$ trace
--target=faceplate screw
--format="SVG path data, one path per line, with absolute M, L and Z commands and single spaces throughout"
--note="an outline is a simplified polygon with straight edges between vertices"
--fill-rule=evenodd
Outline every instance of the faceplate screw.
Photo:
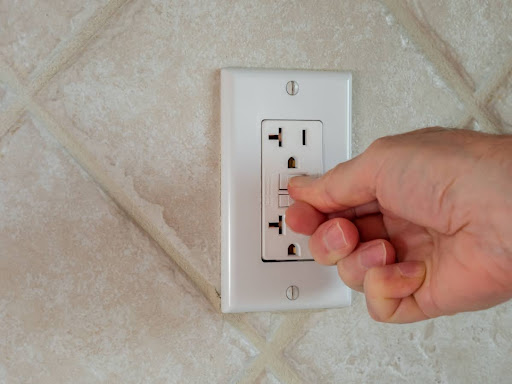
M 286 291 L 286 295 L 289 300 L 295 300 L 298 298 L 299 294 L 299 290 L 297 286 L 291 285 L 293 286 L 288 287 Z
M 299 86 L 297 82 L 295 81 L 289 81 L 286 86 L 286 90 L 289 95 L 295 95 L 297 94 L 299 90 Z

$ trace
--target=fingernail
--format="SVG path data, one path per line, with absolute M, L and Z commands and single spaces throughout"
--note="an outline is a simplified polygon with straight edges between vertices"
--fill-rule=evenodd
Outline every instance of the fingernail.
M 421 262 L 402 262 L 404 263 L 399 263 L 397 264 L 401 274 L 405 277 L 413 278 L 416 277 L 420 277 L 424 275 L 425 271 L 425 264 Z
M 289 180 L 289 186 L 295 187 L 296 188 L 300 188 L 309 186 L 316 178 L 311 176 L 298 176 L 290 179 Z
M 364 248 L 359 251 L 359 261 L 361 265 L 367 269 L 378 266 L 382 266 L 385 265 L 386 255 L 386 249 L 383 243 L 375 243 L 377 244 L 372 244 Z
M 340 249 L 346 246 L 347 242 L 344 234 L 338 222 L 336 222 L 327 229 L 324 235 L 323 240 L 326 247 L 329 251 L 332 251 Z

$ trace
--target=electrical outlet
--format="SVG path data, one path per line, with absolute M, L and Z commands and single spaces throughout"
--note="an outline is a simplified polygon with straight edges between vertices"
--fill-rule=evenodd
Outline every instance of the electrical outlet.
M 282 261 L 313 260 L 308 247 L 308 237 L 294 232 L 286 228 L 285 217 L 286 208 L 291 204 L 287 189 L 288 179 L 293 176 L 304 175 L 318 176 L 323 172 L 322 149 L 322 121 L 272 120 L 264 120 L 261 124 L 261 134 L 262 216 L 262 260 L 267 261 Z
M 221 70 L 221 242 L 222 271 L 221 302 L 223 312 L 270 311 L 349 306 L 351 299 L 351 290 L 339 279 L 336 267 L 320 265 L 313 261 L 308 246 L 308 237 L 293 232 L 285 223 L 286 208 L 292 203 L 287 190 L 288 178 L 298 175 L 319 175 L 350 158 L 351 114 L 351 74 L 342 72 L 266 70 L 228 68 Z

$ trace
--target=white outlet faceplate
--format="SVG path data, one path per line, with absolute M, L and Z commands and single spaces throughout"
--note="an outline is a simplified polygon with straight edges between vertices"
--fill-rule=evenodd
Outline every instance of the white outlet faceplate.
M 307 246 L 308 237 L 294 233 L 284 224 L 286 208 L 290 203 L 286 188 L 288 178 L 294 175 L 309 174 L 321 174 L 350 158 L 351 112 L 351 73 L 316 71 L 260 70 L 230 68 L 221 70 L 221 111 L 222 173 L 221 222 L 222 284 L 221 299 L 223 312 L 267 311 L 339 307 L 349 305 L 351 301 L 351 292 L 338 277 L 336 267 L 321 266 L 312 260 Z

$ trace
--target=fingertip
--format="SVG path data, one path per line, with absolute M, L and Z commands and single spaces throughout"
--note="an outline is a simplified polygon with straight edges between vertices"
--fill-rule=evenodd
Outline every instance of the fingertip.
M 289 193 L 290 197 L 296 201 L 305 201 L 309 203 L 312 192 L 312 188 L 314 190 L 315 182 L 320 178 L 311 176 L 297 176 L 289 179 L 287 188 Z
M 289 179 L 288 184 L 288 188 L 294 189 L 308 187 L 312 185 L 313 183 L 317 178 L 312 176 L 297 176 Z
M 358 291 L 363 291 L 363 283 L 367 271 L 375 267 L 379 267 L 394 263 L 395 259 L 395 251 L 392 245 L 387 241 L 383 239 L 376 239 L 369 242 L 359 244 L 355 250 L 351 254 L 346 257 L 341 259 L 337 264 L 338 274 L 345 284 L 351 288 Z
M 325 220 L 325 215 L 306 203 L 301 201 L 297 201 L 287 209 L 285 213 L 285 221 L 287 226 L 294 232 L 304 234 L 309 236 L 313 234 L 320 224 L 321 225 Z
M 310 249 L 313 256 L 318 263 L 325 265 L 333 265 L 343 258 L 349 255 L 356 247 L 359 241 L 359 235 L 356 227 L 351 221 L 341 218 L 336 218 L 322 223 L 311 237 L 309 243 Z

